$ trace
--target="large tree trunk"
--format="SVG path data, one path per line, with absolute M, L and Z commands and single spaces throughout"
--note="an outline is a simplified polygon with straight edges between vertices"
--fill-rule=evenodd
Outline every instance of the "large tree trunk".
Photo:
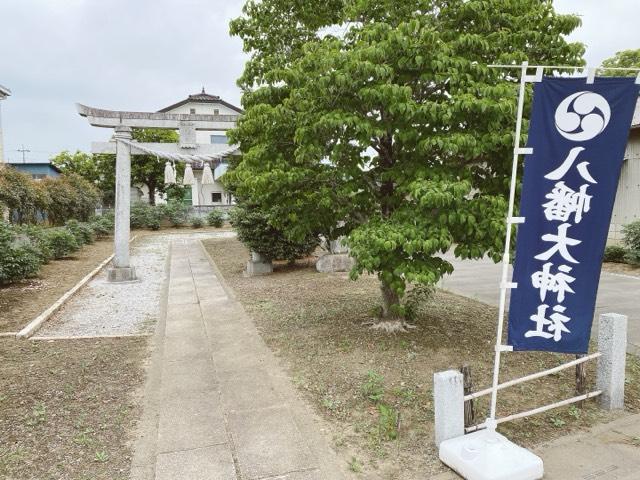
M 150 182 L 147 184 L 148 188 L 148 197 L 149 205 L 155 206 L 155 199 L 156 187 L 155 182 Z
M 400 303 L 400 297 L 391 287 L 382 280 L 380 286 L 382 301 L 381 315 L 371 323 L 371 328 L 377 330 L 381 330 L 388 333 L 405 332 L 416 327 L 409 324 L 404 317 L 394 310 L 393 305 L 398 306 Z
M 392 311 L 392 306 L 400 304 L 400 299 L 397 293 L 388 285 L 383 281 L 381 281 L 380 286 L 382 297 L 382 312 L 381 319 L 397 319 L 398 315 Z

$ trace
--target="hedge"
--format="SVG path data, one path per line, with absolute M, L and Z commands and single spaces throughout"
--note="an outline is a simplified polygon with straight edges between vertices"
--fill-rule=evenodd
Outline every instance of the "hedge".
M 12 167 L 0 165 L 0 210 L 8 209 L 12 219 L 17 223 L 38 223 L 38 215 L 43 216 L 53 225 L 63 225 L 67 220 L 74 219 L 81 221 L 87 221 L 93 213 L 100 200 L 100 193 L 94 185 L 76 174 L 66 174 L 59 177 L 46 178 L 40 181 L 35 181 L 29 176 Z
M 36 276 L 41 266 L 52 259 L 59 259 L 67 257 L 80 249 L 82 245 L 93 241 L 96 236 L 107 236 L 113 231 L 113 219 L 109 217 L 93 217 L 90 222 L 67 221 L 65 226 L 48 228 L 32 225 L 13 225 L 5 221 L 0 221 L 0 284 L 7 284 Z
M 287 260 L 291 262 L 296 259 L 305 257 L 315 250 L 319 243 L 319 236 L 310 233 L 298 241 L 287 238 L 283 232 L 272 226 L 269 222 L 269 213 L 264 211 L 257 207 L 249 206 L 238 206 L 230 212 L 230 221 L 237 234 L 239 240 L 252 251 L 258 253 L 268 260 Z

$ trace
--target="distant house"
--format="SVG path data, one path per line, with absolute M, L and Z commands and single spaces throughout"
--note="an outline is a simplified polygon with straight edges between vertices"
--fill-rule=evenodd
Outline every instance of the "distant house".
M 237 116 L 243 113 L 242 109 L 225 101 L 218 96 L 207 94 L 203 87 L 202 92 L 190 95 L 183 100 L 158 111 L 162 113 L 218 115 L 224 116 L 229 115 Z M 212 169 L 215 183 L 211 185 L 201 185 L 203 164 L 197 164 L 193 166 L 194 175 L 198 184 L 192 187 L 191 195 L 187 197 L 186 201 L 190 201 L 193 206 L 228 206 L 234 203 L 232 195 L 225 191 L 218 179 L 227 171 L 228 163 L 223 161 Z M 217 131 L 196 131 L 196 143 L 209 143 L 216 146 L 216 151 L 224 151 L 230 148 L 225 129 Z
M 609 243 L 619 243 L 622 238 L 621 230 L 624 225 L 640 219 L 640 100 L 639 99 L 636 107 L 623 163 L 614 206 L 610 227 L 608 239 Z
M 0 163 L 4 161 L 4 157 L 3 136 L 2 128 L 1 113 L 1 108 L 0 110 Z M 0 86 L 0 101 L 5 99 L 11 95 L 11 91 L 7 88 L 1 85 Z
M 50 162 L 9 162 L 8 165 L 31 176 L 35 180 L 41 180 L 48 177 L 57 177 L 61 174 L 61 170 Z

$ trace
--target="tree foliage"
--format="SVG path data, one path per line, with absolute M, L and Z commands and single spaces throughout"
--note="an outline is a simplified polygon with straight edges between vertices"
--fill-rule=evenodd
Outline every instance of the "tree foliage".
M 77 174 L 70 173 L 54 178 L 51 177 L 43 179 L 39 184 L 48 192 L 49 202 L 46 210 L 49 222 L 55 225 L 61 225 L 70 219 L 75 219 L 81 221 L 87 221 L 94 213 L 100 201 L 100 194 L 98 189 L 89 181 Z
M 66 173 L 74 173 L 81 176 L 98 187 L 103 193 L 103 200 L 106 204 L 113 205 L 115 198 L 115 178 L 116 156 L 111 154 L 100 154 L 94 155 L 79 151 L 73 153 L 63 151 L 51 159 L 52 163 Z M 165 186 L 164 181 L 165 161 L 152 155 L 134 155 L 131 162 L 131 179 L 132 185 L 145 185 L 148 189 L 148 201 L 151 205 L 155 205 L 155 193 L 166 193 L 171 186 Z M 133 129 L 133 140 L 143 143 L 177 143 L 179 139 L 177 131 L 164 129 Z M 178 166 L 181 172 L 183 167 Z
M 603 61 L 601 65 L 605 67 L 624 68 L 640 68 L 640 49 L 630 49 L 617 52 L 614 56 Z M 639 72 L 629 71 L 604 70 L 603 74 L 607 76 L 635 76 Z
M 292 240 L 270 223 L 269 213 L 259 207 L 253 207 L 244 203 L 231 210 L 230 219 L 231 224 L 238 234 L 238 239 L 248 247 L 251 251 L 259 254 L 267 260 L 287 260 L 291 262 L 297 259 L 306 257 L 319 245 L 319 239 L 317 235 L 310 234 L 299 240 Z
M 230 136 L 244 154 L 228 174 L 227 182 L 237 196 L 274 209 L 272 223 L 292 238 L 300 238 L 310 231 L 324 231 L 330 236 L 346 233 L 351 252 L 357 261 L 353 274 L 376 273 L 381 281 L 384 317 L 403 317 L 400 302 L 408 283 L 433 284 L 454 268 L 440 255 L 454 246 L 456 257 L 479 258 L 486 254 L 498 259 L 502 248 L 517 93 L 517 73 L 487 68 L 490 63 L 517 64 L 527 59 L 532 64 L 582 65 L 583 46 L 564 40 L 581 22 L 577 16 L 556 14 L 550 0 L 392 0 L 326 1 L 264 0 L 247 2 L 243 17 L 232 22 L 231 32 L 241 37 L 251 57 L 239 82 L 243 89 L 244 116 Z
M 93 184 L 76 174 L 63 175 L 59 177 L 49 177 L 39 181 L 33 180 L 30 176 L 10 167 L 0 167 L 0 208 L 7 207 L 12 221 L 19 223 L 33 223 L 38 220 L 37 214 L 44 215 L 51 224 L 63 224 L 66 220 L 74 218 L 85 222 L 93 213 L 99 201 L 100 194 Z

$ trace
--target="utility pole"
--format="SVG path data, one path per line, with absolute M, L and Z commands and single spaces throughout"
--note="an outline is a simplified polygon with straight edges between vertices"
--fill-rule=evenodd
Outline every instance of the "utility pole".
M 23 164 L 26 163 L 25 156 L 25 154 L 31 152 L 29 149 L 25 149 L 24 145 L 23 144 L 21 149 L 17 149 L 17 151 L 22 153 L 22 158 Z

